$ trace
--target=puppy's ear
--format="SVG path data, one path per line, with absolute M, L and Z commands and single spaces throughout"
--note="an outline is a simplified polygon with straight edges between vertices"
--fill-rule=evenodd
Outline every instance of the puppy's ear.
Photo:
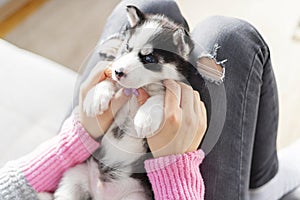
M 127 15 L 129 23 L 131 27 L 135 27 L 136 25 L 140 23 L 144 20 L 145 20 L 145 15 L 136 7 L 132 5 L 127 5 Z
M 192 40 L 191 40 L 188 32 L 182 27 L 180 27 L 174 32 L 173 37 L 174 44 L 178 47 L 178 51 L 180 55 L 187 59 L 190 53 L 194 47 Z

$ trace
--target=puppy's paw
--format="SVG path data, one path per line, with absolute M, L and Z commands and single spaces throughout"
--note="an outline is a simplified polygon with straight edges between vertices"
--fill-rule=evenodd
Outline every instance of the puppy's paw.
M 92 88 L 87 94 L 84 100 L 83 104 L 83 108 L 87 115 L 88 116 L 93 117 L 101 114 L 109 108 L 109 104 L 115 93 L 116 88 L 114 84 L 110 81 L 106 80 L 101 82 Z
M 134 119 L 134 123 L 137 134 L 137 137 L 142 138 L 144 138 L 153 135 L 159 128 L 163 119 L 164 114 L 163 103 L 164 100 L 162 95 L 156 95 L 158 96 L 153 96 L 148 99 L 139 109 L 136 114 Z
M 44 193 L 37 193 L 37 195 L 39 199 L 40 200 L 53 200 L 53 195 L 50 193 L 46 193 L 42 192 Z

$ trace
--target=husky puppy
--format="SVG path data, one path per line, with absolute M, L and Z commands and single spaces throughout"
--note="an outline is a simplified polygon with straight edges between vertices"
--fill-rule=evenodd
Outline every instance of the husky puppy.
M 187 32 L 182 26 L 175 23 L 163 15 L 156 15 L 144 14 L 137 8 L 133 6 L 127 6 L 127 14 L 130 26 L 126 32 L 124 41 L 120 48 L 120 54 L 111 64 L 113 81 L 107 80 L 101 82 L 89 91 L 84 102 L 84 110 L 89 116 L 94 116 L 103 112 L 108 108 L 110 100 L 120 88 L 144 88 L 151 97 L 140 107 L 134 94 L 129 102 L 115 115 L 115 120 L 102 138 L 100 148 L 96 150 L 86 163 L 76 166 L 65 173 L 53 197 L 58 200 L 81 200 L 85 199 L 104 200 L 118 200 L 122 199 L 139 200 L 153 199 L 151 187 L 144 170 L 144 160 L 148 158 L 150 154 L 145 138 L 154 133 L 160 126 L 163 119 L 164 109 L 164 89 L 162 81 L 168 79 L 183 81 L 193 72 L 193 67 L 187 60 L 194 45 Z

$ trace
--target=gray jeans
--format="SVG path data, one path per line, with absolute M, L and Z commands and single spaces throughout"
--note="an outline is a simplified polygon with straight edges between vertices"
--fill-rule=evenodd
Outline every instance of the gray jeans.
M 216 143 L 212 149 L 206 156 L 200 168 L 206 188 L 205 199 L 212 200 L 225 200 L 248 199 L 248 188 L 256 188 L 266 183 L 277 173 L 278 165 L 276 146 L 278 119 L 278 100 L 276 83 L 271 63 L 269 48 L 261 36 L 253 26 L 246 22 L 238 19 L 219 16 L 214 16 L 203 21 L 191 32 L 194 41 L 208 51 L 213 51 L 215 43 L 221 46 L 215 59 L 227 59 L 225 68 L 226 72 L 224 83 L 218 86 L 209 82 L 204 83 L 200 76 L 196 75 L 189 80 L 194 89 L 199 91 L 207 109 L 210 120 L 209 126 L 213 128 L 218 120 L 217 115 L 212 115 L 213 109 L 218 107 L 214 106 L 214 102 L 226 102 L 226 113 L 222 110 L 214 110 L 225 117 L 222 128 L 216 136 L 212 135 Z M 160 13 L 165 15 L 188 28 L 187 24 L 175 2 L 171 0 L 123 0 L 115 9 L 108 19 L 99 42 L 118 32 L 122 31 L 127 23 L 125 7 L 128 3 L 135 5 L 145 13 Z M 83 80 L 90 71 L 100 59 L 97 48 L 91 57 L 83 75 Z M 201 55 L 201 51 L 196 49 L 194 55 Z M 221 89 L 226 91 L 226 96 L 218 95 L 222 93 Z M 206 139 L 200 146 L 205 147 Z M 74 99 L 76 106 L 78 97 Z

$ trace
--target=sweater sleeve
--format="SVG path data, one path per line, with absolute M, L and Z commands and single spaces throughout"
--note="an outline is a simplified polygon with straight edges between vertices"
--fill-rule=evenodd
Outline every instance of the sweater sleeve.
M 199 166 L 204 158 L 204 152 L 201 150 L 197 150 L 197 151 L 185 153 L 185 154 L 174 155 L 162 157 L 151 159 L 145 161 L 145 167 L 148 176 L 151 183 L 154 194 L 156 200 L 180 200 L 187 199 L 204 200 L 204 184 L 199 168 Z
M 75 115 L 73 113 L 64 123 L 59 134 L 47 143 L 38 148 L 37 150 L 23 160 L 24 160 L 21 167 L 25 177 L 34 190 L 38 192 L 54 192 L 64 172 L 68 169 L 86 160 L 98 147 L 99 143 L 92 139 L 82 126 L 76 119 Z
M 19 200 L 19 199 L 26 200 L 38 200 L 38 198 L 33 188 L 29 185 L 24 176 L 22 172 L 18 166 L 19 163 L 15 161 L 9 161 L 5 166 L 0 169 L 0 200 L 14 200 L 12 199 Z
M 99 143 L 89 136 L 81 124 L 77 120 L 73 113 L 64 123 L 59 134 L 50 140 L 42 144 L 30 154 L 19 159 L 8 163 L 0 171 L 0 200 L 5 199 L 37 199 L 34 196 L 34 191 L 39 192 L 54 192 L 64 172 L 68 169 L 84 161 L 99 147 Z

